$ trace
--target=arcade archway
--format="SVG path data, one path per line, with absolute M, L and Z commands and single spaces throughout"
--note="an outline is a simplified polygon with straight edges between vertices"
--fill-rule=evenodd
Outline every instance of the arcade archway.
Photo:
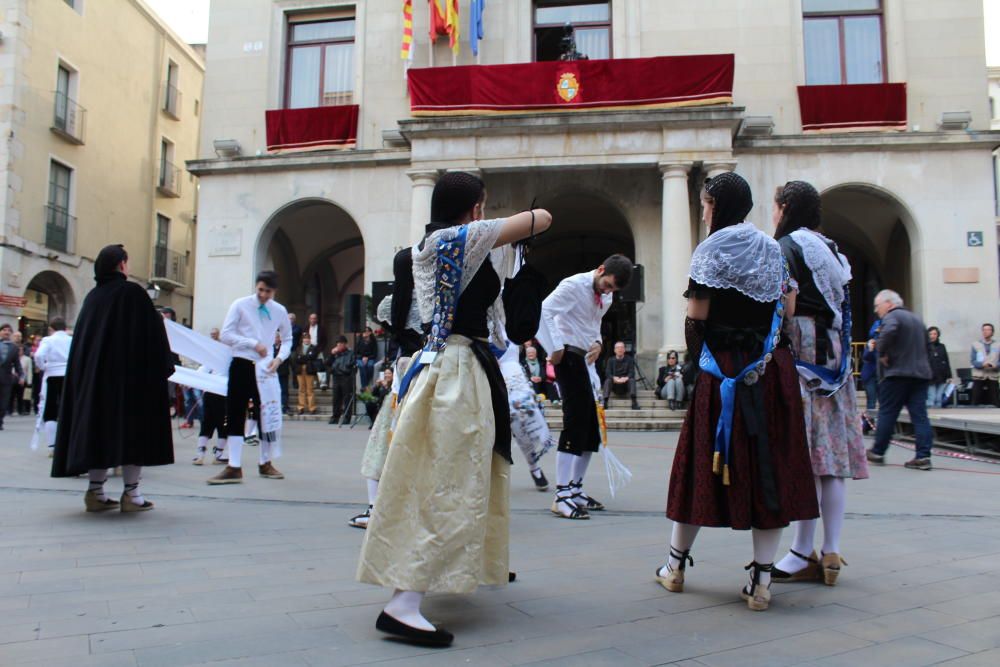
M 877 292 L 882 289 L 896 290 L 910 307 L 919 308 L 920 296 L 912 265 L 911 250 L 915 228 L 912 218 L 903 203 L 887 191 L 865 184 L 846 184 L 833 187 L 822 194 L 823 217 L 822 231 L 837 243 L 841 251 L 850 260 L 853 276 L 851 292 L 853 324 L 852 338 L 857 341 L 867 340 L 869 330 L 875 319 L 872 309 L 872 303 Z
M 611 254 L 620 253 L 630 258 L 635 258 L 635 240 L 630 226 L 624 214 L 616 205 L 601 195 L 590 191 L 563 192 L 538 200 L 537 205 L 549 210 L 560 223 L 534 242 L 528 262 L 544 274 L 551 290 L 563 279 L 574 274 L 592 270 Z M 602 332 L 606 348 L 619 339 L 625 342 L 630 351 L 634 351 L 636 344 L 636 303 L 622 298 L 620 294 L 616 294 L 613 306 L 603 323 Z
M 63 276 L 54 271 L 43 271 L 33 277 L 23 294 L 27 302 L 19 319 L 19 329 L 25 336 L 36 335 L 47 336 L 47 323 L 57 316 L 65 319 L 70 327 L 74 326 L 72 319 L 76 312 L 76 301 L 71 285 Z
M 353 218 L 341 207 L 327 200 L 305 199 L 290 203 L 275 213 L 263 230 L 257 246 L 256 266 L 258 270 L 268 268 L 278 271 L 280 284 L 278 299 L 297 315 L 303 327 L 309 313 L 318 314 L 326 341 L 350 329 L 345 319 L 345 307 L 351 295 L 364 295 L 364 239 Z

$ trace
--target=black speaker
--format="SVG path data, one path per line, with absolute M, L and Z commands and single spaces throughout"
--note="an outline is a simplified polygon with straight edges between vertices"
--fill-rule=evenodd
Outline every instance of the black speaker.
M 619 294 L 622 301 L 627 302 L 644 302 L 645 298 L 644 285 L 644 269 L 642 265 L 634 265 L 631 279 L 627 286 L 621 290 Z
M 364 324 L 364 318 L 362 312 L 362 298 L 360 294 L 348 294 L 344 306 L 344 317 L 343 328 L 346 333 L 359 333 L 363 330 Z
M 394 281 L 376 281 L 372 283 L 372 299 L 373 305 L 376 310 L 381 303 L 386 297 L 391 295 L 394 287 Z

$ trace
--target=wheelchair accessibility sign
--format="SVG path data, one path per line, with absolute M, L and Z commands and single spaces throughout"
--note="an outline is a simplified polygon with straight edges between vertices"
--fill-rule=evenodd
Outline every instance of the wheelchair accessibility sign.
M 967 232 L 967 245 L 970 247 L 982 247 L 984 244 L 984 236 L 983 232 L 979 231 L 973 231 L 971 232 Z

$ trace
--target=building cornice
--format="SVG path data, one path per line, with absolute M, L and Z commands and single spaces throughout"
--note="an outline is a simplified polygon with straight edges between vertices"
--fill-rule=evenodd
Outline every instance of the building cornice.
M 158 15 L 154 10 L 142 0 L 130 0 L 134 7 L 149 20 L 165 37 L 169 41 L 173 43 L 175 47 L 184 52 L 201 71 L 204 74 L 206 68 L 205 59 L 198 53 L 187 43 L 167 24 Z
M 393 165 L 409 165 L 411 161 L 410 151 L 406 149 L 381 149 L 377 150 L 358 150 L 316 151 L 285 154 L 190 160 L 186 162 L 186 167 L 189 172 L 199 177 L 224 173 L 226 174 L 294 170 L 370 167 Z
M 992 150 L 1000 146 L 1000 130 L 974 130 L 949 132 L 907 132 L 891 133 L 881 132 L 859 133 L 826 133 L 791 135 L 779 135 L 763 137 L 736 137 L 733 149 L 734 155 L 745 153 L 830 152 L 845 151 L 902 151 L 925 150 Z
M 708 106 L 704 107 L 687 107 L 672 109 L 581 112 L 463 116 L 417 117 L 398 121 L 400 134 L 408 141 L 417 138 L 501 134 L 541 133 L 578 130 L 630 130 L 659 129 L 665 126 L 681 126 L 689 128 L 729 126 L 735 134 L 744 113 L 744 108 L 731 106 Z

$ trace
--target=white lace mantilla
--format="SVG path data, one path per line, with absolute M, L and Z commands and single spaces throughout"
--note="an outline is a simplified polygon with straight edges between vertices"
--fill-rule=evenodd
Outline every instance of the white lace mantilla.
M 462 279 L 459 294 L 463 292 L 491 252 L 493 266 L 502 284 L 506 277 L 510 277 L 513 266 L 513 255 L 508 246 L 494 250 L 493 246 L 499 237 L 505 218 L 469 222 L 464 255 Z M 435 231 L 425 240 L 423 249 L 413 247 L 413 270 L 416 301 L 421 322 L 430 322 L 433 317 L 436 282 L 436 248 L 439 241 L 452 239 L 458 234 L 459 226 Z M 491 341 L 501 349 L 505 347 L 502 334 L 505 316 L 501 299 L 498 297 L 487 313 Z
M 820 233 L 804 229 L 799 229 L 792 232 L 790 236 L 802 250 L 804 260 L 811 273 L 815 284 L 834 315 L 832 328 L 839 331 L 843 324 L 842 308 L 845 295 L 845 289 L 852 277 L 849 261 L 843 254 L 833 252 L 829 245 L 830 241 Z
M 776 301 L 781 298 L 784 260 L 779 244 L 748 221 L 719 230 L 707 237 L 695 250 L 692 257 L 689 277 L 699 284 L 718 289 L 734 289 L 756 301 L 764 303 Z
M 422 332 L 422 324 L 418 304 L 415 296 L 413 297 L 407 317 L 406 324 L 406 328 L 419 333 Z M 376 319 L 380 322 L 391 323 L 391 313 L 393 296 L 390 294 L 383 299 L 378 306 L 376 312 Z

